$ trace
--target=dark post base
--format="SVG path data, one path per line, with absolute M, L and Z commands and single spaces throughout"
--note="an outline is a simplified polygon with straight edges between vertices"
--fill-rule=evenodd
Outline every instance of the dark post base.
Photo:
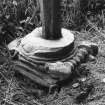
M 57 40 L 48 40 L 43 38 L 42 35 L 42 27 L 38 28 L 37 28 L 29 34 L 24 37 L 20 39 L 20 44 L 18 45 L 19 42 L 18 39 L 15 40 L 8 45 L 9 49 L 11 50 L 13 49 L 18 51 L 20 55 L 21 55 L 32 58 L 37 58 L 35 59 L 41 62 L 42 61 L 55 61 L 59 60 L 58 61 L 65 58 L 65 57 L 69 55 L 69 57 L 72 53 L 74 48 L 74 36 L 69 30 L 62 28 L 61 33 L 62 31 L 62 38 L 61 38 Z
M 56 86 L 55 84 L 64 80 L 68 78 L 77 67 L 80 66 L 81 63 L 84 63 L 89 56 L 89 55 L 96 56 L 98 52 L 98 48 L 96 44 L 88 42 L 84 41 L 86 42 L 80 43 L 82 44 L 78 46 L 76 51 L 75 52 L 74 45 L 74 36 L 70 31 L 66 29 L 62 29 L 62 39 L 56 40 L 55 41 L 51 40 L 44 39 L 41 37 L 42 33 L 42 28 L 37 28 L 31 33 L 20 39 L 17 39 L 12 42 L 8 45 L 8 48 L 11 50 L 15 50 L 19 53 L 18 58 L 18 60 L 12 61 L 16 64 L 15 69 L 18 72 L 24 75 L 32 80 L 38 84 L 41 84 L 39 85 L 51 88 L 50 87 Z

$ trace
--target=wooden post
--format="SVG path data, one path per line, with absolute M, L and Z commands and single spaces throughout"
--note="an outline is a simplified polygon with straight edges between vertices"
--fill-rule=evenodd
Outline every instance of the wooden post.
M 60 0 L 39 0 L 41 13 L 42 27 L 42 37 L 49 40 L 56 40 L 61 38 L 62 37 L 61 34 L 61 29 L 59 21 L 60 16 L 59 13 L 60 6 L 59 8 L 60 4 Z

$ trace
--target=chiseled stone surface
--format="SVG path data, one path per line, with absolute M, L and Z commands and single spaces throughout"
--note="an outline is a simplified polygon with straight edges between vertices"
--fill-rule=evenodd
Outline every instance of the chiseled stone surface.
M 64 28 L 62 28 L 62 38 L 61 38 L 57 40 L 48 40 L 43 38 L 42 35 L 42 27 L 38 27 L 40 28 L 37 28 L 30 33 L 24 37 L 20 39 L 17 39 L 11 42 L 8 46 L 9 49 L 12 50 L 13 50 L 13 49 L 18 51 L 20 53 L 18 54 L 24 55 L 28 57 L 33 57 L 37 59 L 47 59 L 45 60 L 51 59 L 49 60 L 56 59 L 60 59 L 65 56 L 69 53 L 73 52 L 74 46 L 74 36 L 71 32 L 71 31 Z

